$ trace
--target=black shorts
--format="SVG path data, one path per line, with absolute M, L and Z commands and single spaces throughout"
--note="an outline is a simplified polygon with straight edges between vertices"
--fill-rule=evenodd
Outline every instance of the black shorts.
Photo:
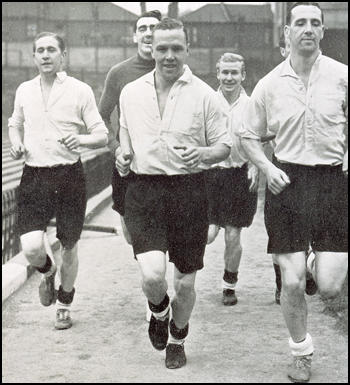
M 274 195 L 266 188 L 265 217 L 265 224 L 269 238 L 268 245 L 268 253 L 290 253 L 308 250 L 310 243 L 314 251 L 335 252 L 347 252 L 348 248 L 348 195 L 347 178 L 343 175 L 342 166 L 321 166 L 311 167 L 293 164 L 280 163 L 274 158 L 273 163 L 287 174 L 292 183 L 278 195 Z
M 238 228 L 249 227 L 252 223 L 257 207 L 257 193 L 249 191 L 250 182 L 248 178 L 248 170 L 247 163 L 240 168 L 220 169 L 211 169 L 206 172 L 206 182 L 209 206 L 208 215 L 210 224 L 215 224 L 224 227 L 230 225 Z
M 207 239 L 208 228 L 207 205 L 207 198 L 205 190 L 205 180 L 203 172 L 198 174 L 169 176 L 159 175 L 136 175 L 129 182 L 125 202 L 125 223 L 131 236 L 134 253 L 136 255 L 150 251 L 158 250 L 164 252 L 169 251 L 169 260 L 174 263 L 177 268 L 181 273 L 188 274 L 203 268 L 203 260 Z
M 130 172 L 127 176 L 121 177 L 117 169 L 114 166 L 112 177 L 112 199 L 113 203 L 112 208 L 116 211 L 122 216 L 124 216 L 125 210 L 125 197 L 128 184 L 129 180 L 136 174 Z
M 54 167 L 31 167 L 25 164 L 18 192 L 18 227 L 20 235 L 37 230 L 45 231 L 51 219 L 56 215 L 57 237 L 64 246 L 72 246 L 79 240 L 82 230 L 85 216 L 86 204 L 86 195 L 85 178 L 82 164 L 80 160 L 72 165 L 65 165 Z

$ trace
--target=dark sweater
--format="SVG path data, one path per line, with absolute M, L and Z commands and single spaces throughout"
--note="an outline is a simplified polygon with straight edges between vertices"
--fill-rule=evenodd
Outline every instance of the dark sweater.
M 115 107 L 119 120 L 120 108 L 119 102 L 121 91 L 125 85 L 152 71 L 155 66 L 155 60 L 145 60 L 138 55 L 136 55 L 112 67 L 109 71 L 106 78 L 103 92 L 98 106 L 100 114 L 109 130 L 109 146 L 114 149 L 116 146 L 116 140 L 119 141 L 119 121 L 116 122 L 116 128 L 111 126 L 111 115 Z

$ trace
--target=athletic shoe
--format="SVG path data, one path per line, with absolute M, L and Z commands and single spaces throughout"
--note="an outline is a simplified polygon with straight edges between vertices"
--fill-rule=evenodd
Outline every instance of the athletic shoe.
M 49 306 L 55 302 L 56 300 L 55 281 L 55 277 L 57 269 L 57 268 L 54 264 L 54 270 L 52 274 L 50 276 L 46 277 L 45 275 L 43 276 L 39 286 L 39 295 L 40 301 L 43 306 Z
M 316 294 L 318 288 L 316 283 L 311 272 L 313 270 L 313 266 L 315 258 L 315 255 L 311 252 L 313 251 L 309 251 L 306 258 L 306 263 L 307 267 L 306 274 L 306 285 L 305 290 L 306 294 L 311 296 L 315 294 Z
M 169 320 L 169 311 L 168 313 L 165 320 L 164 321 L 156 319 L 152 313 L 151 318 L 150 320 L 148 332 L 150 340 L 154 348 L 158 350 L 163 350 L 166 348 L 169 334 L 169 328 L 168 330 Z
M 61 330 L 70 328 L 71 326 L 72 328 L 72 320 L 70 316 L 70 310 L 65 308 L 61 308 L 56 310 L 56 316 L 55 329 Z
M 275 290 L 275 300 L 276 304 L 280 305 L 281 289 L 280 291 L 277 287 Z
M 300 356 L 297 356 L 293 357 L 293 363 L 289 366 L 288 371 L 288 376 L 291 381 L 295 383 L 305 383 L 309 381 L 311 377 L 311 372 L 312 354 L 308 355 Z
M 232 306 L 236 304 L 237 304 L 238 301 L 236 296 L 235 294 L 235 290 L 229 289 L 224 289 L 223 292 L 223 296 L 222 301 L 225 306 Z
M 183 344 L 168 344 L 166 347 L 166 357 L 165 364 L 168 369 L 175 369 L 183 367 L 186 363 L 186 357 Z

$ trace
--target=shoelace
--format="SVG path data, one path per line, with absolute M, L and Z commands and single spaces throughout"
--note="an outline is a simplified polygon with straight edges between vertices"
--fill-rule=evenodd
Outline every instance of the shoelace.
M 311 359 L 307 357 L 297 357 L 295 360 L 296 366 L 297 368 L 301 369 L 306 367 L 307 368 L 311 368 Z
M 65 320 L 69 318 L 69 310 L 63 309 L 58 309 L 57 311 L 57 315 L 60 320 Z

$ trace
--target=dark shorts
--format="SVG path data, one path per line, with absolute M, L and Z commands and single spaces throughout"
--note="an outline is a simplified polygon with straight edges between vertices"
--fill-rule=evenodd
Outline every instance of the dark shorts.
M 53 167 L 32 167 L 25 165 L 22 176 L 18 192 L 18 226 L 20 235 L 37 230 L 41 230 L 45 231 L 51 219 L 56 215 L 57 237 L 64 246 L 72 246 L 79 240 L 82 230 L 85 216 L 86 204 L 86 195 L 85 178 L 82 164 L 80 160 L 72 165 L 68 165 Z
M 114 166 L 112 177 L 112 199 L 113 203 L 112 208 L 116 211 L 122 216 L 124 216 L 125 210 L 125 197 L 128 184 L 129 180 L 135 175 L 131 172 L 125 177 L 121 177 L 117 169 Z
M 135 255 L 157 250 L 164 252 L 169 251 L 169 260 L 174 263 L 177 268 L 181 273 L 188 274 L 203 268 L 203 258 L 206 246 L 208 229 L 207 206 L 207 199 L 205 189 L 205 181 L 204 174 L 198 174 L 169 176 L 157 175 L 136 175 L 129 181 L 125 201 L 125 223 L 130 234 Z
M 257 192 L 249 192 L 248 168 L 246 164 L 240 168 L 220 169 L 211 169 L 206 172 L 206 182 L 209 208 L 208 213 L 210 224 L 215 224 L 224 227 L 230 225 L 238 228 L 249 227 L 252 223 L 257 207 Z
M 265 217 L 265 224 L 269 238 L 268 247 L 268 253 L 290 253 L 308 250 L 310 243 L 314 251 L 335 252 L 348 252 L 348 195 L 347 178 L 343 175 L 342 166 L 320 166 L 312 167 L 280 163 L 274 158 L 273 163 L 279 168 L 286 172 L 292 182 L 284 191 L 275 196 L 266 188 Z

